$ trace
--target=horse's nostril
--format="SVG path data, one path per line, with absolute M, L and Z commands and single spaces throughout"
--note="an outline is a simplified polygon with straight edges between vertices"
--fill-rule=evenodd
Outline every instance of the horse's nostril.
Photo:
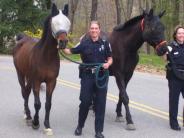
M 61 39 L 58 44 L 60 49 L 65 49 L 68 42 L 67 38 L 66 40 L 61 41 Z

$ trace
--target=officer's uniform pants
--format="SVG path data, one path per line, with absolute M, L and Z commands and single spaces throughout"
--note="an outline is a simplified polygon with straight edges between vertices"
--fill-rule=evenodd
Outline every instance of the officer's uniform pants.
M 95 132 L 101 132 L 103 131 L 104 121 L 105 109 L 106 103 L 107 87 L 103 88 L 97 88 L 95 82 L 95 76 L 91 77 L 88 77 L 88 75 L 84 76 L 83 76 L 81 80 L 81 85 L 80 100 L 81 102 L 79 108 L 79 113 L 78 126 L 82 128 L 84 127 L 85 120 L 86 120 L 93 97 L 94 92 L 95 94 L 95 114 Z
M 172 79 L 168 79 L 169 91 L 169 112 L 170 126 L 175 127 L 179 125 L 177 119 L 178 112 L 178 108 L 179 100 L 180 92 L 182 92 L 183 97 L 184 95 L 184 81 L 182 81 L 176 78 L 170 78 Z

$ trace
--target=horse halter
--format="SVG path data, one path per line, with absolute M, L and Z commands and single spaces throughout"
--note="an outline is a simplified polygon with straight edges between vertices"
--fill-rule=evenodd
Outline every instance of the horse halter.
M 155 46 L 155 49 L 157 49 L 164 44 L 168 42 L 166 40 L 162 40 L 160 43 Z M 140 28 L 141 26 L 141 30 L 143 33 L 144 29 L 144 17 L 141 21 Z
M 143 33 L 144 27 L 144 17 L 141 21 L 141 30 Z

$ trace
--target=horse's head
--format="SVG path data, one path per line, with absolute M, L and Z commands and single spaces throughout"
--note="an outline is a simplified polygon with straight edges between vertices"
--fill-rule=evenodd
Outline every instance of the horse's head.
M 53 37 L 58 41 L 58 45 L 59 47 L 57 48 L 61 48 L 66 47 L 67 41 L 68 43 L 67 34 L 70 28 L 71 23 L 70 22 L 67 16 L 68 16 L 68 5 L 66 5 L 64 6 L 64 10 L 58 10 L 55 4 L 53 4 L 52 6 L 51 17 L 52 15 L 51 22 L 51 26 Z
M 143 13 L 144 17 L 141 22 L 141 28 L 143 32 L 143 39 L 156 49 L 158 47 L 164 45 L 166 45 L 165 37 L 164 33 L 165 29 L 164 26 L 160 20 L 160 18 L 164 15 L 165 11 L 162 12 L 158 15 L 154 15 L 153 10 L 152 8 L 148 13 L 144 11 Z

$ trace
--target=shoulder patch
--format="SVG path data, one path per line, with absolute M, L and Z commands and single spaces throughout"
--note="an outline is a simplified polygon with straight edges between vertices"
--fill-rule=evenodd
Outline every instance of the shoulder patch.
M 177 42 L 175 41 L 174 41 L 171 43 L 175 46 L 179 46 Z

